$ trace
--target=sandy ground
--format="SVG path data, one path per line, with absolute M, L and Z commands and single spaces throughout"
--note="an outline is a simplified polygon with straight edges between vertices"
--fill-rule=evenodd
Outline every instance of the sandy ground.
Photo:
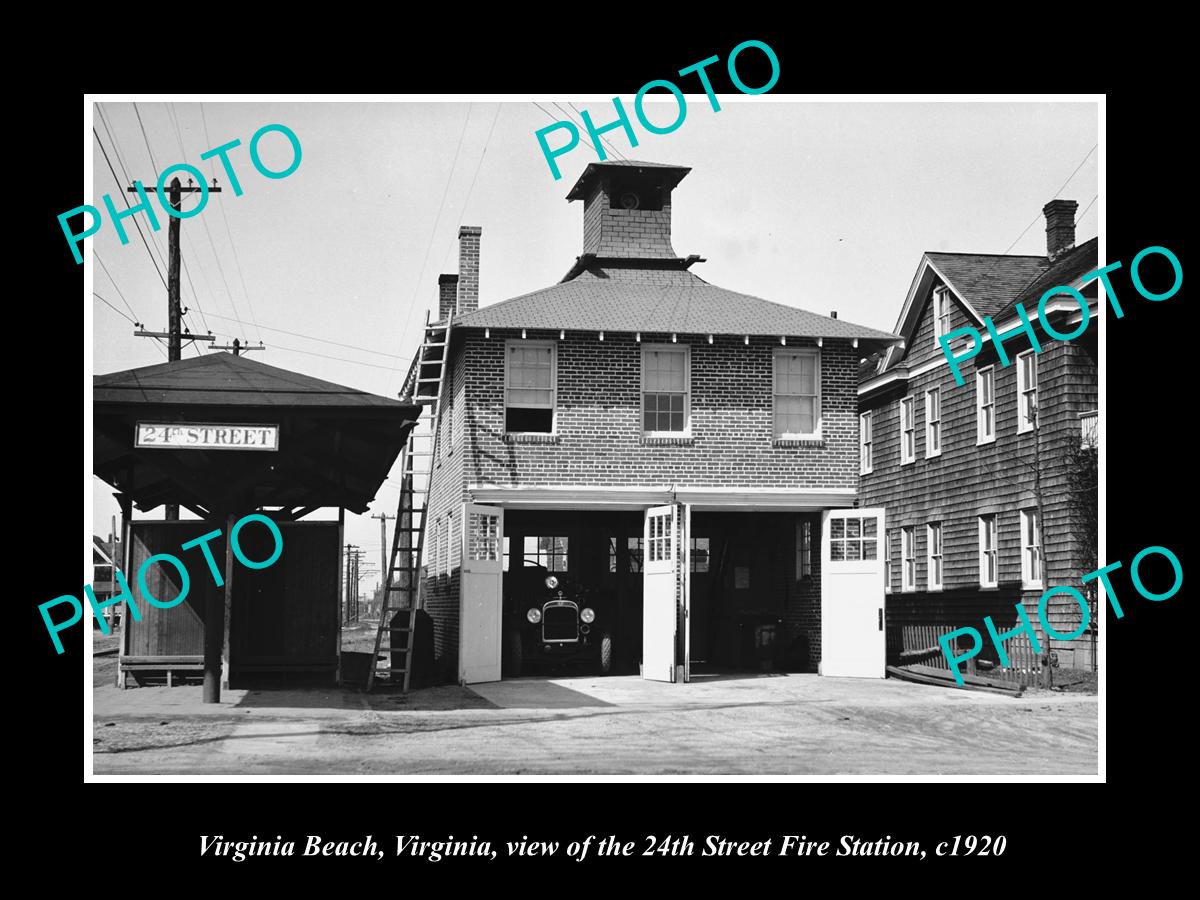
M 109 678 L 97 677 L 94 692 L 94 771 L 98 774 L 560 774 L 1096 774 L 1097 764 L 1097 700 L 1093 696 L 1034 693 L 1019 698 L 898 682 L 765 674 L 701 678 L 687 685 L 662 684 L 629 677 L 526 678 L 469 688 L 441 687 L 388 695 L 333 689 L 226 691 L 221 704 L 201 704 L 199 687 L 116 689 Z

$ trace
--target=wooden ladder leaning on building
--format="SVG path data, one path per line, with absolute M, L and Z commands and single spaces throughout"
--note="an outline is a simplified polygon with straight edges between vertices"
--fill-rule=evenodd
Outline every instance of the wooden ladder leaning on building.
M 407 692 L 411 684 L 417 615 L 422 606 L 421 573 L 426 532 L 426 516 L 432 479 L 433 464 L 439 443 L 441 401 L 445 385 L 446 363 L 450 340 L 451 321 L 431 324 L 427 310 L 423 342 L 400 394 L 401 398 L 424 407 L 402 454 L 402 480 L 394 534 L 380 613 L 380 620 L 365 689 L 371 692 L 382 668 L 393 683 L 402 674 L 402 691 Z M 402 643 L 392 645 L 393 636 L 400 636 Z M 396 622 L 390 621 L 395 612 Z

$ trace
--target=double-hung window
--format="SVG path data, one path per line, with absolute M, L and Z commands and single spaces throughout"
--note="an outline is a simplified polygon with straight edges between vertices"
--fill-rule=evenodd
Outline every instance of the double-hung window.
M 690 348 L 686 346 L 666 345 L 643 345 L 642 362 L 642 391 L 643 431 L 648 436 L 680 436 L 690 433 Z
M 902 590 L 907 592 L 916 590 L 916 562 L 915 539 L 915 526 L 906 526 L 901 529 L 902 581 Z
M 1033 430 L 1037 425 L 1037 356 L 1032 349 L 1019 354 L 1016 359 L 1018 388 L 1018 414 L 1017 433 Z
M 518 340 L 506 342 L 505 375 L 505 431 L 509 433 L 553 433 L 555 424 L 556 343 L 547 341 Z
M 821 431 L 820 362 L 820 350 L 787 350 L 780 348 L 774 353 L 774 435 L 776 439 L 819 438 Z
M 870 411 L 860 414 L 860 474 L 871 474 L 873 467 L 873 413 Z
M 994 385 L 994 367 L 989 366 L 977 371 L 976 376 L 977 439 L 977 444 L 989 443 L 995 440 L 995 408 Z
M 979 516 L 979 575 L 981 587 L 996 587 L 998 582 L 997 522 L 997 518 L 995 514 Z
M 942 451 L 941 436 L 940 392 L 937 387 L 925 392 L 925 409 L 926 431 L 925 454 L 926 458 L 940 456 Z
M 901 464 L 910 463 L 915 460 L 915 398 L 911 395 L 900 399 Z
M 894 529 L 887 529 L 882 536 L 883 540 L 883 549 L 884 589 L 885 593 L 892 593 L 892 568 L 891 545 L 891 536 Z
M 1042 565 L 1040 549 L 1040 527 L 1036 508 L 1020 511 L 1022 546 L 1022 577 L 1023 587 L 1027 589 L 1039 589 L 1043 586 Z
M 943 583 L 942 522 L 932 522 L 927 525 L 927 589 L 931 591 L 938 591 L 942 589 Z
M 949 288 L 942 286 L 935 289 L 933 297 L 934 338 L 935 346 L 940 348 L 939 337 L 948 333 L 950 329 L 950 316 L 951 302 Z

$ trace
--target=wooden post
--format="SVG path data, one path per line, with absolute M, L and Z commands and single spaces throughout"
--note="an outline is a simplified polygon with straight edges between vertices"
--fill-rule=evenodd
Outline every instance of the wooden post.
M 222 663 L 226 602 L 231 595 L 231 544 L 228 539 L 228 530 L 232 527 L 233 517 L 229 514 L 227 521 L 226 573 L 225 578 L 224 595 L 211 591 L 206 598 L 204 621 L 204 663 L 202 703 L 216 703 L 220 701 L 222 674 Z
M 223 662 L 222 689 L 228 689 L 230 685 L 231 665 L 230 625 L 232 616 L 232 603 L 234 574 L 233 531 L 236 520 L 234 514 L 228 514 L 226 524 L 226 544 L 225 583 L 222 613 L 222 627 L 220 633 L 222 637 L 222 654 Z
M 128 582 L 132 555 L 131 547 L 132 527 L 132 499 L 123 493 L 118 493 L 114 495 L 120 507 L 122 519 L 121 530 L 122 551 L 121 560 L 117 561 L 114 547 L 113 560 L 114 566 L 119 565 Z M 127 677 L 123 669 L 123 659 L 128 653 L 129 617 L 127 609 L 125 614 L 121 616 L 121 630 L 118 640 L 118 664 L 116 676 L 116 686 L 124 690 L 127 685 Z M 112 583 L 116 584 L 115 570 Z

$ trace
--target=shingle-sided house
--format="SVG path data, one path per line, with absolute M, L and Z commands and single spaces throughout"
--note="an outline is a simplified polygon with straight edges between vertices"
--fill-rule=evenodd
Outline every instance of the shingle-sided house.
M 1060 585 L 1079 586 L 1081 575 L 1095 568 L 1094 450 L 1097 407 L 1097 332 L 1094 324 L 1072 342 L 1051 339 L 1034 317 L 1043 293 L 1060 285 L 1080 288 L 1095 316 L 1096 282 L 1081 280 L 1097 268 L 1097 239 L 1075 246 L 1075 201 L 1055 200 L 1045 206 L 1048 248 L 1045 256 L 925 252 L 920 262 L 895 328 L 905 341 L 864 362 L 860 383 L 861 501 L 886 510 L 888 645 L 890 662 L 945 665 L 936 637 L 962 625 L 979 629 L 988 614 L 1001 632 L 1020 624 L 1013 608 L 1021 601 L 1037 627 L 1037 603 L 1045 589 Z M 1011 666 L 1000 672 L 996 652 L 987 639 L 976 665 L 1013 680 L 1030 681 L 1040 665 L 1023 634 L 1008 643 Z M 964 384 L 958 387 L 937 338 L 965 325 L 975 328 L 986 338 L 981 354 L 961 365 Z M 1060 666 L 1085 668 L 1093 665 L 1094 630 L 1072 641 L 1048 641 Z M 1003 340 L 1009 364 L 1004 366 L 982 322 L 989 315 L 1001 336 L 1019 326 L 1017 303 L 1028 312 L 1043 350 L 1035 352 L 1026 334 Z M 1080 304 L 1062 295 L 1046 304 L 1047 315 L 1059 333 L 1069 334 L 1082 322 Z M 1074 631 L 1081 617 L 1071 598 L 1055 597 L 1049 605 L 1052 627 L 1064 634 Z
M 694 272 L 699 256 L 678 256 L 671 244 L 672 194 L 690 169 L 656 164 L 604 162 L 589 165 L 567 196 L 583 206 L 583 250 L 559 283 L 483 307 L 478 306 L 480 228 L 460 229 L 460 273 L 441 277 L 440 325 L 450 325 L 425 534 L 423 602 L 434 623 L 436 653 L 447 673 L 464 682 L 498 680 L 506 625 L 500 599 L 508 572 L 534 563 L 604 592 L 618 669 L 660 680 L 687 680 L 692 662 L 732 669 L 749 663 L 770 643 L 799 667 L 839 674 L 883 675 L 882 560 L 878 539 L 883 523 L 859 510 L 857 378 L 859 359 L 896 341 L 894 335 L 788 305 L 801 294 L 773 302 L 711 285 Z M 556 640 L 549 606 L 536 640 Z

